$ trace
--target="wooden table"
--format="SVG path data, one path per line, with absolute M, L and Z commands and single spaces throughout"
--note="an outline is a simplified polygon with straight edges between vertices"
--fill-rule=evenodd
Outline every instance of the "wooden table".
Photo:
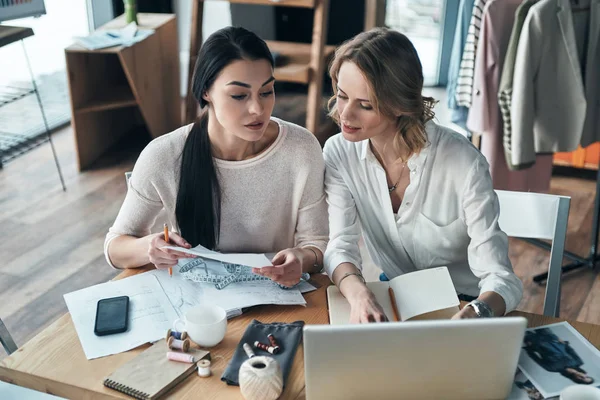
M 138 355 L 147 345 L 128 352 L 93 360 L 87 360 L 82 349 L 69 314 L 66 314 L 0 363 L 0 379 L 5 381 L 67 398 L 80 399 L 107 399 L 130 398 L 102 385 L 102 380 L 121 365 Z M 214 376 L 207 378 L 199 378 L 195 373 L 169 392 L 166 398 L 189 399 L 197 399 L 200 395 L 204 399 L 242 399 L 239 387 L 229 386 L 220 381 L 220 377 L 231 357 L 249 322 L 255 318 L 263 322 L 290 322 L 303 319 L 307 324 L 328 324 L 326 289 L 330 281 L 325 275 L 317 275 L 312 278 L 322 286 L 318 290 L 305 295 L 307 306 L 261 306 L 229 321 L 226 336 L 222 343 L 211 349 Z M 282 399 L 304 399 L 304 363 L 302 346 L 299 347 Z M 600 326 L 585 323 L 568 321 L 596 347 L 600 349 Z M 515 312 L 510 315 L 524 316 L 529 322 L 529 328 L 560 321 L 555 318 L 519 312 Z M 117 279 L 133 275 L 145 269 L 124 271 Z

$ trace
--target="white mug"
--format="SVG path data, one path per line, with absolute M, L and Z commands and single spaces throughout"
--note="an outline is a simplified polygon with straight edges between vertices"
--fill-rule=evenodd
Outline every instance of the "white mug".
M 215 346 L 222 341 L 226 333 L 227 319 L 226 311 L 221 307 L 214 305 L 200 305 L 192 308 L 187 311 L 182 319 L 177 319 L 173 325 L 173 329 L 181 332 L 186 331 L 193 342 L 203 347 L 211 347 Z
M 600 389 L 592 386 L 584 385 L 573 385 L 564 389 L 560 394 L 560 400 L 600 400 Z

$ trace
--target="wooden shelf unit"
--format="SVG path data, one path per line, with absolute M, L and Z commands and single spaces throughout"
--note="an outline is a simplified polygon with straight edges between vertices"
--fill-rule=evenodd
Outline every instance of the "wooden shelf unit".
M 153 139 L 177 128 L 181 125 L 181 116 L 179 86 L 179 61 L 176 18 L 171 14 L 155 14 L 139 13 L 138 18 L 139 29 L 155 29 L 154 33 L 145 39 L 128 47 L 119 46 L 91 51 L 78 45 L 72 45 L 65 49 L 72 115 L 72 123 L 75 135 L 79 171 L 86 169 L 101 155 L 124 135 L 141 123 L 145 126 Z M 119 29 L 127 25 L 123 15 L 98 29 Z
M 280 81 L 309 84 L 311 80 L 311 69 L 310 65 L 311 51 L 311 45 L 302 43 L 275 41 L 265 41 L 272 52 L 278 53 L 283 57 L 285 64 L 275 68 L 275 78 Z M 335 46 L 325 46 L 324 55 L 325 60 L 332 56 L 335 51 Z
M 308 85 L 308 93 L 306 123 L 306 128 L 313 133 L 317 133 L 322 97 L 322 89 L 326 58 L 332 54 L 335 48 L 334 46 L 325 46 L 329 6 L 329 0 L 232 0 L 233 3 L 279 6 L 294 6 L 314 9 L 312 43 L 308 44 L 276 41 L 268 41 L 267 43 L 271 51 L 279 53 L 286 64 L 275 68 L 274 75 L 277 80 L 287 82 L 303 83 Z M 185 122 L 191 122 L 196 118 L 198 111 L 198 104 L 191 91 L 193 72 L 202 39 L 202 19 L 205 0 L 192 0 L 192 15 L 188 85 L 188 91 L 186 99 Z

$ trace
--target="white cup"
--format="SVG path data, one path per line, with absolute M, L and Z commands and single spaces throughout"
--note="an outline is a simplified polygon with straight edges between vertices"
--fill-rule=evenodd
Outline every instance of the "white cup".
M 221 307 L 214 305 L 202 305 L 194 307 L 187 311 L 182 319 L 177 319 L 173 325 L 173 329 L 177 331 L 186 331 L 191 339 L 197 344 L 203 347 L 211 347 L 215 346 L 222 341 L 226 333 L 227 321 L 226 311 Z
M 586 385 L 573 385 L 564 389 L 560 394 L 559 400 L 600 400 L 600 389 L 592 386 Z

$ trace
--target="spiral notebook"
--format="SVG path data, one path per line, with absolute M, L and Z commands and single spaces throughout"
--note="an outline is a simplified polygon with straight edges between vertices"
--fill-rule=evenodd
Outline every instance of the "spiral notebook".
M 103 384 L 110 388 L 126 394 L 140 400 L 152 400 L 157 399 L 175 386 L 196 370 L 196 363 L 190 364 L 172 361 L 167 359 L 166 354 L 169 350 L 164 339 L 157 342 L 133 359 L 123 365 L 104 380 Z M 210 353 L 204 350 L 196 349 L 191 349 L 189 354 L 193 355 L 196 362 L 205 358 L 210 359 Z

